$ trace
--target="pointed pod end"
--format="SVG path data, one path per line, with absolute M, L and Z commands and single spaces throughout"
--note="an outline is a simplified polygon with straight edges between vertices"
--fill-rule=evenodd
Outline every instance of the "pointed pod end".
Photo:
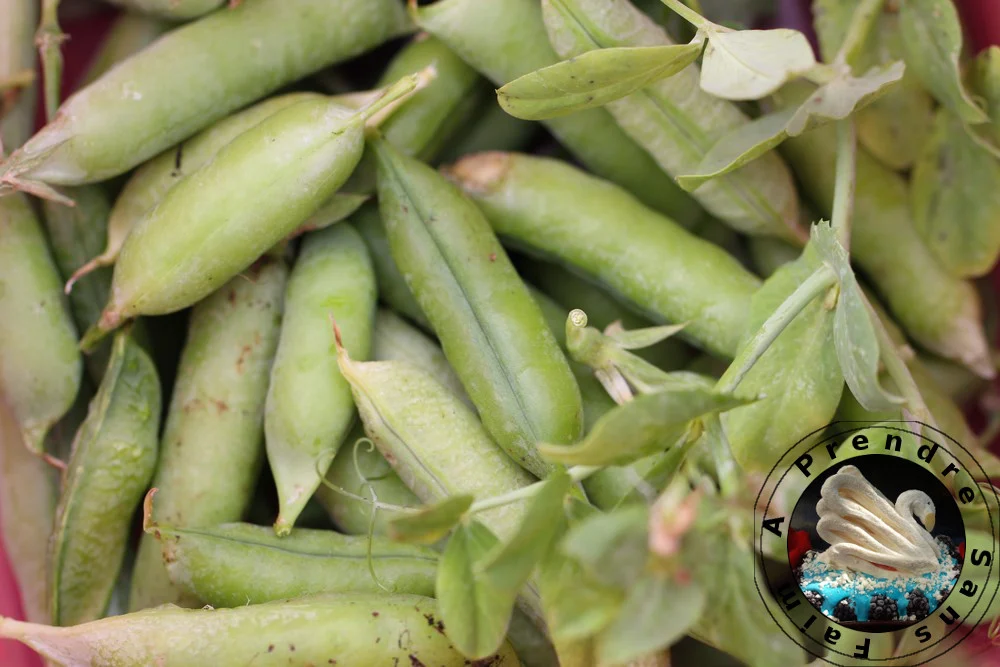
M 278 537 L 285 537 L 289 535 L 293 527 L 293 524 L 284 519 L 280 514 L 279 516 L 273 525 L 273 530 Z
M 157 524 L 152 518 L 153 508 L 153 499 L 159 488 L 153 487 L 149 489 L 143 501 L 143 515 L 142 528 L 145 533 L 149 534 L 153 534 L 159 539 L 158 531 L 155 531 Z
M 499 151 L 490 151 L 470 155 L 462 158 L 452 165 L 443 169 L 445 175 L 465 191 L 478 194 L 489 194 L 497 189 L 505 178 L 512 165 L 512 154 Z
M 80 341 L 79 346 L 82 352 L 87 353 L 91 353 L 103 339 L 122 324 L 123 319 L 119 311 L 106 309 L 104 310 L 99 321 L 88 329 Z

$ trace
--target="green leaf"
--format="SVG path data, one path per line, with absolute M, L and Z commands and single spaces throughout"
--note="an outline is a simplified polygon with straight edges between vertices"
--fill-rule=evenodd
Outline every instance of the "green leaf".
M 705 608 L 706 598 L 704 591 L 697 583 L 680 584 L 665 577 L 649 574 L 634 585 L 614 622 L 600 633 L 596 642 L 598 658 L 602 664 L 623 664 L 667 647 L 678 641 L 698 619 Z
M 786 82 L 811 69 L 816 65 L 814 54 L 806 37 L 799 31 L 788 29 L 732 31 L 714 25 L 704 28 L 708 41 L 702 65 L 700 83 L 703 90 L 718 97 L 731 100 L 753 100 L 762 98 L 774 92 Z
M 658 80 L 672 76 L 695 61 L 702 50 L 702 42 L 688 44 L 644 47 L 621 47 L 594 50 L 522 76 L 501 87 L 497 92 L 499 104 L 509 115 L 528 120 L 541 120 L 603 105 L 626 96 Z
M 424 507 L 413 513 L 399 516 L 388 523 L 388 532 L 391 539 L 402 542 L 425 544 L 433 544 L 444 538 L 460 521 L 471 505 L 474 499 L 472 495 L 460 495 L 450 497 L 436 504 Z
M 538 578 L 545 616 L 552 637 L 558 648 L 560 644 L 579 641 L 594 635 L 611 622 L 617 613 L 624 597 L 622 591 L 593 580 L 578 562 L 562 553 L 557 549 L 553 549 L 541 565 Z
M 787 138 L 844 118 L 872 103 L 903 78 L 904 63 L 895 62 L 889 65 L 874 68 L 861 77 L 842 75 L 819 88 L 798 108 L 786 109 L 760 117 L 722 136 L 709 150 L 693 173 L 679 176 L 676 181 L 686 190 L 693 191 L 708 180 L 734 171 L 781 144 Z
M 643 504 L 625 507 L 607 514 L 596 514 L 574 526 L 566 536 L 561 545 L 562 551 L 585 567 L 592 577 L 603 584 L 627 590 L 639 579 L 649 558 L 648 541 L 648 508 Z
M 880 351 L 876 331 L 866 301 L 851 268 L 848 254 L 836 237 L 836 233 L 828 222 L 822 221 L 812 227 L 811 240 L 819 255 L 834 271 L 838 277 L 840 291 L 834 317 L 834 341 L 840 365 L 845 381 L 860 404 L 867 410 L 873 411 L 891 409 L 901 404 L 903 399 L 884 390 L 878 381 Z
M 555 470 L 543 483 L 539 492 L 529 501 L 527 511 L 513 536 L 507 541 L 497 546 L 482 562 L 477 576 L 488 580 L 494 588 L 512 593 L 512 599 L 517 592 L 528 580 L 537 563 L 543 558 L 559 535 L 553 528 L 563 516 L 563 503 L 572 485 L 572 480 L 564 470 Z
M 624 465 L 674 445 L 687 433 L 691 421 L 707 414 L 724 411 L 747 404 L 748 400 L 702 387 L 668 388 L 654 393 L 639 395 L 632 400 L 611 410 L 600 418 L 586 437 L 577 444 L 569 446 L 540 443 L 538 447 L 541 454 L 550 460 L 571 465 Z
M 627 350 L 647 348 L 671 337 L 682 331 L 687 326 L 686 323 L 677 325 L 666 325 L 627 330 L 620 327 L 615 328 L 609 327 L 604 333 L 621 348 Z
M 510 618 L 514 600 L 510 593 L 493 588 L 489 582 L 475 576 L 476 568 L 498 544 L 497 538 L 481 523 L 474 521 L 467 524 L 460 524 L 452 536 L 440 560 L 436 585 L 436 596 L 448 637 L 459 651 L 469 659 L 481 659 L 497 651 L 504 640 Z
M 904 55 L 907 64 L 941 103 L 965 122 L 971 124 L 985 123 L 990 119 L 974 102 L 962 83 L 959 61 L 962 49 L 962 30 L 956 10 L 951 0 L 903 0 L 900 9 L 900 25 L 902 30 Z

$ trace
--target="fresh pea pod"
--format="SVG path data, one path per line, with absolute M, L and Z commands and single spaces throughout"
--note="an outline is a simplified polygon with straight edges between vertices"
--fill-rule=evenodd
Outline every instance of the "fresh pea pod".
M 766 278 L 770 276 L 782 266 L 795 260 L 801 254 L 801 250 L 790 244 L 779 239 L 763 237 L 753 237 L 748 240 L 748 247 L 753 267 L 758 274 Z
M 61 289 L 59 274 L 50 256 L 43 232 L 26 197 L 19 194 L 0 199 L 0 393 L 4 394 L 20 425 L 26 446 L 36 453 L 41 453 L 45 436 L 51 427 L 72 405 L 80 386 L 82 370 L 82 360 L 77 344 L 76 332 Z
M 415 10 L 415 19 L 420 27 L 439 38 L 498 87 L 530 72 L 556 63 L 558 59 L 546 36 L 540 7 L 536 0 L 495 0 L 485 3 L 474 0 L 443 0 Z M 605 109 L 593 109 L 563 117 L 545 121 L 545 125 L 570 152 L 597 174 L 613 181 L 631 191 L 647 204 L 685 224 L 691 224 L 703 214 L 697 204 L 661 169 L 647 152 L 624 133 Z
M 56 119 L 40 131 L 4 165 L 5 178 L 71 185 L 103 180 L 122 173 L 189 136 L 232 111 L 310 73 L 371 48 L 408 29 L 404 10 L 396 0 L 339 0 L 334 6 L 327 0 L 256 0 L 212 15 L 172 31 L 64 102 Z
M 544 476 L 552 467 L 539 456 L 534 445 L 539 441 L 568 444 L 578 439 L 583 425 L 579 391 L 565 358 L 531 297 L 481 213 L 457 188 L 432 169 L 397 152 L 380 139 L 372 144 L 379 164 L 378 187 L 380 208 L 393 256 L 424 313 L 431 322 L 448 358 L 494 439 L 517 462 L 536 475 Z
M 34 0 L 12 0 L 4 4 L 4 10 L 0 15 L 0 82 L 5 88 L 3 97 L 0 101 L 0 143 L 6 151 L 11 151 L 21 146 L 31 135 L 34 122 L 34 114 L 37 92 L 34 82 L 35 74 L 35 63 L 34 30 L 38 23 L 39 3 Z
M 159 379 L 152 361 L 126 330 L 116 335 L 101 385 L 75 438 L 57 510 L 49 554 L 49 569 L 52 622 L 57 625 L 74 625 L 101 618 L 107 608 L 125 553 L 133 515 L 152 478 L 157 458 L 157 439 L 161 406 Z
M 148 46 L 171 28 L 171 23 L 149 16 L 126 11 L 120 13 L 107 33 L 97 52 L 93 57 L 78 87 L 83 87 L 92 83 L 117 64 Z
M 161 524 L 151 524 L 145 529 L 161 542 L 164 561 L 171 579 L 195 597 L 214 607 L 235 607 L 322 593 L 404 593 L 433 596 L 438 554 L 429 548 L 394 542 L 385 537 L 349 536 L 329 531 L 298 528 L 290 536 L 279 538 L 267 527 L 237 522 L 204 528 L 177 528 Z
M 476 201 L 500 236 L 515 247 L 557 262 L 597 283 L 657 322 L 689 323 L 681 335 L 716 354 L 732 358 L 749 316 L 749 301 L 760 282 L 723 250 L 694 236 L 648 208 L 617 187 L 555 160 L 508 153 L 489 153 L 466 157 L 451 168 L 448 174 Z
M 497 447 L 473 413 L 456 397 L 429 374 L 410 363 L 389 361 L 361 362 L 351 360 L 344 348 L 338 345 L 338 359 L 342 374 L 350 383 L 367 434 L 410 489 L 425 503 L 435 503 L 453 495 L 472 494 L 485 498 L 516 490 L 533 482 L 534 478 Z M 481 515 L 482 522 L 501 538 L 512 535 L 526 510 L 520 503 L 491 509 Z
M 251 500 L 263 455 L 263 418 L 269 373 L 277 344 L 287 272 L 284 262 L 266 256 L 252 269 L 194 307 L 161 442 L 161 452 L 153 485 L 160 489 L 154 519 L 172 525 L 196 527 L 240 520 Z M 141 542 L 133 579 L 129 607 L 137 609 L 181 599 L 180 592 L 169 583 L 155 539 L 145 536 Z
M 439 616 L 433 599 L 412 595 L 341 594 L 327 595 L 225 609 L 183 609 L 169 605 L 63 629 L 0 618 L 0 637 L 20 640 L 54 662 L 71 667 L 229 667 L 274 667 L 290 665 L 431 665 L 443 667 L 464 667 L 470 663 L 448 642 L 444 628 L 428 621 Z M 496 667 L 517 667 L 520 663 L 507 643 L 484 663 Z
M 330 463 L 355 418 L 355 409 L 349 384 L 339 373 L 335 356 L 331 352 L 329 321 L 334 317 L 342 331 L 346 347 L 359 359 L 367 359 L 370 353 L 376 303 L 376 286 L 371 261 L 363 241 L 354 229 L 346 225 L 338 225 L 312 234 L 306 238 L 289 280 L 285 298 L 285 312 L 277 351 L 271 372 L 264 421 L 268 462 L 278 490 L 279 512 L 274 528 L 278 535 L 287 535 L 301 511 L 319 485 L 325 472 L 320 463 Z
M 188 20 L 196 18 L 218 8 L 226 2 L 226 0 L 109 0 L 114 4 L 135 11 L 174 20 Z
M 608 105 L 607 109 L 626 133 L 649 152 L 665 172 L 673 176 L 685 175 L 695 170 L 719 136 L 749 123 L 749 119 L 731 102 L 711 95 L 699 87 L 699 67 L 692 64 L 670 77 L 658 81 Z M 798 223 L 798 199 L 790 173 L 778 154 L 771 153 L 730 174 L 707 182 L 692 193 L 695 199 L 710 212 L 735 229 L 748 234 L 775 236 L 801 244 L 805 241 L 805 233 Z M 572 58 L 596 49 L 618 47 L 652 47 L 674 44 L 666 32 L 626 0 L 544 0 L 542 4 L 544 20 L 552 44 L 562 58 Z

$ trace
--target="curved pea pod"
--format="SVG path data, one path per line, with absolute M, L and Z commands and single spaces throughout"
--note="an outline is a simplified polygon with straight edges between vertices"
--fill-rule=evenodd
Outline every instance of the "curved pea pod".
M 915 227 L 927 246 L 946 269 L 953 275 L 963 278 L 984 276 L 992 269 L 1000 255 L 1000 165 L 995 157 L 973 140 L 960 120 L 943 108 L 934 117 L 933 134 L 925 145 L 913 171 L 910 191 Z
M 129 233 L 115 266 L 111 298 L 98 325 L 84 336 L 85 347 L 126 319 L 143 314 L 164 314 L 187 307 L 214 291 L 298 227 L 342 186 L 359 161 L 364 147 L 365 122 L 419 87 L 433 74 L 425 72 L 401 80 L 363 110 L 355 113 L 329 100 L 306 100 L 279 111 L 233 140 L 210 161 L 175 185 Z
M 37 92 L 34 82 L 36 52 L 34 42 L 34 33 L 38 23 L 39 3 L 34 0 L 12 0 L 4 4 L 4 10 L 0 16 L 0 83 L 14 83 L 12 89 L 5 92 L 4 99 L 0 104 L 0 142 L 6 151 L 11 151 L 21 146 L 31 135 L 34 124 L 34 114 Z
M 58 271 L 51 258 L 43 232 L 26 197 L 19 194 L 0 198 L 0 393 L 4 394 L 21 427 L 25 444 L 34 452 L 41 453 L 45 435 L 52 426 L 72 405 L 80 386 L 82 370 L 82 360 L 77 344 L 76 332 L 61 289 Z
M 99 389 L 77 434 L 62 487 L 49 554 L 49 568 L 52 622 L 57 625 L 73 625 L 101 618 L 109 602 L 125 553 L 133 515 L 152 479 L 157 457 L 157 440 L 161 403 L 159 379 L 152 361 L 126 330 L 114 338 L 108 365 Z
M 396 0 L 339 0 L 334 6 L 327 0 L 260 0 L 217 13 L 168 33 L 64 102 L 56 119 L 41 130 L 3 165 L 4 178 L 70 185 L 98 181 L 119 175 L 244 105 L 310 73 L 371 48 L 408 29 L 404 10 Z
M 190 20 L 208 13 L 222 6 L 226 0 L 109 0 L 114 4 L 134 11 L 174 20 Z
M 426 372 L 409 363 L 393 361 L 360 362 L 351 360 L 343 347 L 338 347 L 338 361 L 343 375 L 350 383 L 367 434 L 410 489 L 426 504 L 438 502 L 450 496 L 471 494 L 486 498 L 512 491 L 532 483 L 534 479 L 496 446 L 473 413 L 458 398 Z M 516 503 L 482 513 L 482 522 L 501 538 L 514 534 L 526 508 Z
M 810 433 L 825 426 L 834 416 L 844 388 L 844 380 L 834 343 L 834 311 L 827 306 L 823 298 L 814 298 L 795 318 L 774 341 L 744 377 L 738 388 L 739 394 L 762 396 L 757 402 L 721 414 L 722 424 L 734 458 L 746 470 L 769 470 L 788 448 Z M 822 265 L 810 245 L 799 259 L 778 269 L 752 298 L 750 316 L 744 334 L 744 345 L 748 343 L 760 327 L 797 287 Z M 732 365 L 721 380 L 726 383 L 728 375 L 737 369 Z
M 421 501 L 399 477 L 379 451 L 367 443 L 354 444 L 360 439 L 365 437 L 364 425 L 360 422 L 355 425 L 330 465 L 325 480 L 339 490 L 335 490 L 324 484 L 317 489 L 316 498 L 327 511 L 337 528 L 345 533 L 353 535 L 367 535 L 371 529 L 376 535 L 387 535 L 388 522 L 401 514 L 391 510 L 379 509 L 373 518 L 372 502 L 377 498 L 378 502 L 399 507 L 420 507 Z M 343 490 L 353 495 L 344 495 Z
M 559 58 L 550 45 L 545 31 L 540 6 L 536 0 L 495 0 L 485 3 L 474 0 L 441 0 L 431 5 L 421 7 L 413 12 L 420 27 L 439 38 L 498 87 L 530 72 L 556 63 Z M 605 109 L 593 109 L 545 121 L 545 125 L 570 152 L 596 174 L 613 181 L 632 192 L 648 205 L 673 217 L 683 224 L 691 224 L 702 215 L 699 207 L 656 163 L 650 155 L 619 128 L 610 114 Z
M 287 537 L 279 538 L 267 527 L 234 523 L 203 528 L 178 528 L 154 523 L 145 529 L 161 542 L 164 561 L 171 579 L 197 598 L 214 607 L 235 607 L 322 593 L 404 593 L 433 596 L 438 557 L 436 552 L 428 548 L 394 542 L 385 537 L 349 536 L 330 531 L 299 528 Z
M 355 409 L 348 383 L 340 374 L 331 347 L 329 320 L 334 318 L 342 330 L 346 347 L 359 358 L 367 359 L 370 353 L 376 303 L 376 283 L 371 263 L 363 241 L 354 229 L 344 224 L 308 235 L 288 281 L 279 345 L 271 371 L 264 421 L 268 462 L 278 490 L 279 514 L 273 528 L 280 536 L 288 533 L 325 474 L 321 463 L 329 464 L 355 419 Z
M 284 262 L 266 256 L 255 267 L 194 307 L 162 436 L 159 460 L 153 484 L 160 490 L 154 519 L 169 524 L 195 527 L 240 520 L 250 504 L 263 457 L 263 417 L 269 374 L 278 340 L 287 272 Z M 129 606 L 132 610 L 182 600 L 180 592 L 169 583 L 155 539 L 145 535 L 141 542 L 132 583 Z
M 509 153 L 487 153 L 467 157 L 451 167 L 449 174 L 481 208 L 498 234 L 513 246 L 557 263 L 595 282 L 656 322 L 689 323 L 681 336 L 718 355 L 733 357 L 749 315 L 749 300 L 760 281 L 717 246 L 693 236 L 667 218 L 647 208 L 619 188 L 556 160 Z
M 992 377 L 994 373 L 982 324 L 980 299 L 971 284 L 952 275 L 938 262 L 916 231 L 910 209 L 910 192 L 903 178 L 882 165 L 863 150 L 859 150 L 856 159 L 857 175 L 855 192 L 851 249 L 852 258 L 884 300 L 895 319 L 915 341 L 940 356 L 958 361 L 984 377 Z M 823 127 L 789 139 L 782 144 L 782 150 L 792 164 L 805 191 L 826 215 L 832 210 L 835 175 L 835 129 Z
M 225 609 L 189 609 L 167 606 L 96 621 L 69 628 L 59 628 L 0 618 L 0 637 L 20 640 L 57 664 L 73 667 L 240 667 L 251 664 L 257 667 L 274 667 L 290 665 L 367 665 L 420 664 L 447 667 L 465 667 L 469 662 L 451 646 L 443 631 L 427 620 L 438 616 L 435 600 L 413 595 L 334 594 Z M 516 667 L 520 664 L 508 644 L 487 662 L 496 667 Z
M 86 86 L 95 81 L 115 65 L 148 46 L 172 27 L 171 23 L 147 15 L 126 11 L 119 14 L 106 34 L 104 39 L 91 61 L 78 87 Z
M 571 443 L 579 437 L 582 427 L 582 410 L 578 388 L 565 358 L 534 302 L 478 208 L 455 187 L 434 170 L 393 150 L 384 140 L 373 143 L 379 166 L 378 186 L 379 202 L 392 254 L 422 309 L 432 324 L 446 354 L 482 418 L 487 430 L 506 453 L 532 473 L 543 477 L 551 468 L 534 449 L 537 442 Z
M 650 153 L 665 172 L 675 177 L 693 172 L 720 136 L 749 123 L 749 119 L 732 103 L 703 91 L 699 85 L 700 69 L 693 63 L 671 77 L 654 82 L 630 95 L 610 103 L 605 107 L 629 136 Z M 693 197 L 708 211 L 735 229 L 748 234 L 775 236 L 801 244 L 807 238 L 798 221 L 798 200 L 790 172 L 777 153 L 769 153 L 730 174 L 707 182 L 692 192 Z M 544 0 L 542 4 L 544 20 L 551 43 L 562 58 L 572 58 L 597 49 L 617 47 L 654 47 L 674 44 L 663 29 L 626 0 Z
M 375 271 L 380 299 L 395 311 L 405 316 L 428 332 L 433 330 L 431 326 L 409 288 L 405 279 L 393 259 L 385 229 L 376 203 L 371 203 L 361 207 L 351 218 L 351 223 L 364 239 L 369 251 Z
M 102 266 L 108 266 L 114 263 L 130 231 L 166 194 L 169 190 L 186 176 L 198 170 L 211 160 L 217 153 L 237 137 L 273 114 L 299 102 L 311 100 L 316 101 L 323 99 L 319 94 L 302 92 L 288 94 L 268 99 L 218 121 L 195 136 L 160 154 L 142 165 L 128 180 L 116 199 L 107 221 L 107 238 L 104 250 L 74 272 L 68 288 L 72 289 L 74 283 L 84 275 Z

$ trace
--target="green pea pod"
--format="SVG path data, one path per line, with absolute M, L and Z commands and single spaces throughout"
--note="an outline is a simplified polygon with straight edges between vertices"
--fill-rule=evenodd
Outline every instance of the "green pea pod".
M 328 0 L 256 0 L 210 16 L 172 31 L 64 102 L 56 119 L 40 131 L 4 165 L 5 177 L 71 185 L 97 181 L 119 175 L 246 104 L 312 72 L 365 51 L 408 29 L 404 11 L 396 0 L 342 0 L 332 7 Z
M 834 415 L 843 392 L 844 380 L 834 343 L 834 310 L 827 308 L 823 298 L 816 298 L 806 306 L 775 340 L 744 377 L 738 388 L 740 395 L 763 396 L 760 401 L 722 414 L 722 423 L 736 461 L 746 470 L 769 470 L 788 448 L 810 433 L 828 424 Z M 799 259 L 778 269 L 752 298 L 750 316 L 745 331 L 744 345 L 749 342 L 760 327 L 797 287 L 822 265 L 811 245 Z M 722 378 L 722 383 L 737 368 L 733 365 Z
M 467 154 L 491 150 L 518 151 L 527 149 L 539 133 L 539 126 L 535 123 L 521 120 L 509 115 L 499 105 L 489 104 L 480 112 L 478 117 L 471 126 L 467 127 L 463 133 L 449 144 L 437 158 L 443 163 L 450 163 Z
M 330 531 L 299 528 L 288 537 L 278 538 L 269 528 L 249 524 L 231 523 L 205 528 L 182 528 L 154 523 L 145 529 L 162 542 L 164 561 L 172 580 L 197 598 L 214 607 L 235 607 L 322 593 L 404 593 L 433 596 L 438 557 L 435 551 L 428 548 L 394 542 L 384 537 L 348 536 Z
M 912 174 L 911 198 L 915 227 L 926 245 L 951 274 L 961 278 L 979 277 L 988 273 L 994 266 L 1000 253 L 1000 166 L 997 159 L 973 140 L 960 120 L 945 109 L 935 113 L 933 133 L 925 145 Z
M 531 297 L 481 213 L 457 188 L 432 169 L 397 152 L 380 139 L 372 144 L 379 164 L 378 188 L 380 208 L 393 256 L 424 313 L 431 322 L 448 358 L 494 439 L 516 462 L 540 477 L 552 469 L 535 451 L 537 441 L 570 443 L 579 437 L 583 424 L 579 391 L 565 358 Z
M 456 397 L 429 374 L 410 363 L 389 361 L 361 362 L 351 360 L 344 348 L 338 346 L 338 359 L 342 374 L 350 383 L 367 434 L 410 489 L 425 503 L 435 503 L 453 495 L 472 494 L 485 498 L 512 491 L 532 483 L 534 479 L 496 446 L 473 413 Z M 524 513 L 524 507 L 514 503 L 482 513 L 482 522 L 501 538 L 513 534 Z
M 345 344 L 358 359 L 367 359 L 370 354 L 376 302 L 376 284 L 371 262 L 363 241 L 354 229 L 345 225 L 338 225 L 307 236 L 288 283 L 285 299 L 285 311 L 278 348 L 271 372 L 264 421 L 268 462 L 278 490 L 279 512 L 274 528 L 278 535 L 287 535 L 301 511 L 319 485 L 325 472 L 320 463 L 329 464 L 355 419 L 355 409 L 348 383 L 338 372 L 336 358 L 331 354 L 330 319 L 335 319 L 343 333 Z
M 107 222 L 107 240 L 103 251 L 74 273 L 71 284 L 97 267 L 108 266 L 114 263 L 130 231 L 166 194 L 169 190 L 186 176 L 198 170 L 211 160 L 220 150 L 241 134 L 277 112 L 301 101 L 322 99 L 320 95 L 312 93 L 291 93 L 263 101 L 249 108 L 220 120 L 193 137 L 164 152 L 142 165 L 128 180 L 115 201 Z
M 109 0 L 114 4 L 134 11 L 161 17 L 172 20 L 188 20 L 196 18 L 214 10 L 224 4 L 226 0 Z
M 13 0 L 6 3 L 0 19 L 0 83 L 13 84 L 10 90 L 5 92 L 5 98 L 0 104 L 0 143 L 6 151 L 11 151 L 21 146 L 31 135 L 34 125 L 34 113 L 37 94 L 35 83 L 35 57 L 34 34 L 38 21 L 39 3 L 34 0 Z M 18 78 L 20 83 L 13 83 Z
M 752 265 L 758 274 L 766 278 L 770 276 L 781 267 L 797 259 L 801 253 L 799 249 L 779 239 L 762 237 L 753 237 L 748 240 L 748 244 Z
M 518 154 L 488 153 L 467 157 L 450 168 L 450 176 L 477 202 L 499 235 L 514 246 L 556 262 L 597 283 L 656 322 L 689 323 L 681 335 L 714 354 L 733 357 L 748 319 L 750 298 L 760 282 L 723 250 L 686 232 L 670 220 L 645 207 L 621 189 L 556 160 Z
M 982 128 L 986 137 L 991 140 L 994 145 L 1000 145 L 1000 46 L 994 45 L 981 51 L 972 63 L 972 72 L 971 76 L 975 92 L 985 103 L 985 107 L 990 119 L 990 123 Z
M 105 36 L 98 50 L 92 59 L 78 87 L 90 85 L 115 65 L 145 48 L 170 29 L 171 23 L 145 15 L 126 11 L 119 14 Z
M 380 299 L 394 310 L 410 319 L 427 331 L 432 331 L 431 326 L 409 288 L 403 276 L 392 257 L 389 243 L 377 204 L 372 203 L 361 207 L 351 218 L 352 225 L 362 235 L 369 250 L 376 276 Z
M 265 257 L 252 269 L 194 307 L 161 442 L 161 452 L 153 485 L 160 489 L 154 519 L 168 524 L 195 527 L 240 520 L 250 504 L 263 457 L 263 416 L 269 373 L 277 344 L 287 271 L 283 261 Z M 130 596 L 130 609 L 138 609 L 181 600 L 180 592 L 169 583 L 155 539 L 147 536 L 141 540 Z
M 559 58 L 550 45 L 543 23 L 540 6 L 536 0 L 495 0 L 485 3 L 474 0 L 443 0 L 415 10 L 415 19 L 420 27 L 439 38 L 498 87 L 530 72 L 556 63 Z M 622 131 L 604 108 L 591 110 L 545 121 L 545 125 L 570 152 L 595 173 L 609 179 L 630 190 L 646 203 L 685 224 L 691 224 L 702 215 L 699 207 L 656 163 L 649 154 Z
M 906 181 L 876 161 L 865 150 L 858 150 L 856 162 L 857 173 L 854 203 L 851 248 L 852 258 L 883 299 L 895 318 L 915 341 L 940 356 L 958 361 L 984 377 L 991 377 L 994 373 L 982 324 L 980 299 L 971 284 L 949 274 L 933 255 L 916 232 L 910 209 L 910 196 Z M 833 127 L 823 127 L 789 139 L 782 144 L 782 150 L 793 166 L 806 193 L 826 216 L 832 210 L 835 175 L 836 133 Z M 787 85 L 781 95 L 799 96 L 801 91 Z
M 49 568 L 52 622 L 57 625 L 74 625 L 101 618 L 107 607 L 125 554 L 133 515 L 152 479 L 157 457 L 157 440 L 161 403 L 159 379 L 152 361 L 126 330 L 115 337 L 101 385 L 75 438 L 58 506 L 49 554 Z
M 71 407 L 80 387 L 82 360 L 77 344 L 76 332 L 60 286 L 60 277 L 50 255 L 43 232 L 26 197 L 21 194 L 0 198 L 0 393 L 4 394 L 20 425 L 26 445 L 34 452 L 41 453 L 45 436 L 54 423 Z
M 653 83 L 628 96 L 610 103 L 606 107 L 626 133 L 649 152 L 665 172 L 673 176 L 692 173 L 720 135 L 747 124 L 749 120 L 734 104 L 703 91 L 699 85 L 700 72 L 697 65 L 689 65 L 677 74 Z M 807 238 L 798 221 L 798 199 L 790 173 L 778 154 L 765 155 L 735 172 L 707 182 L 693 192 L 694 198 L 711 213 L 735 229 L 748 234 L 775 236 L 801 244 Z M 544 0 L 542 4 L 544 20 L 552 44 L 562 58 L 571 58 L 596 49 L 620 47 L 654 47 L 674 44 L 666 32 L 626 0 Z
M 59 628 L 0 618 L 0 637 L 20 640 L 54 662 L 71 667 L 208 667 L 312 665 L 430 665 L 445 667 L 463 667 L 470 663 L 452 647 L 445 634 L 446 628 L 436 626 L 437 607 L 433 599 L 412 595 L 334 594 L 225 609 L 184 609 L 168 606 L 96 621 L 69 628 Z M 507 643 L 485 663 L 497 667 L 517 667 L 520 663 Z

